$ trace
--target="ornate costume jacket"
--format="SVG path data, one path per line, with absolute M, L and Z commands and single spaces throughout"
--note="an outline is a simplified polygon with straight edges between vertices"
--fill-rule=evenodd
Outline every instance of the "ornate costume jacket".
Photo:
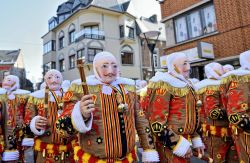
M 135 148 L 135 140 L 136 130 L 141 141 L 141 145 L 145 151 L 155 148 L 154 147 L 148 122 L 145 118 L 143 111 L 138 108 L 139 104 L 137 100 L 135 89 L 134 81 L 126 78 L 119 78 L 110 85 L 106 85 L 97 80 L 94 76 L 90 76 L 87 80 L 89 91 L 93 96 L 95 107 L 95 111 L 93 112 L 91 120 L 84 122 L 79 106 L 79 101 L 83 95 L 82 87 L 80 80 L 74 81 L 66 94 L 65 94 L 64 99 L 66 106 L 65 112 L 58 121 L 59 125 L 58 132 L 63 133 L 67 136 L 74 134 L 69 132 L 73 130 L 62 126 L 72 126 L 67 123 L 72 122 L 75 130 L 79 131 L 79 140 L 80 146 L 76 146 L 74 149 L 75 155 L 75 160 L 81 161 L 85 160 L 87 162 L 96 161 L 102 159 L 106 161 L 114 161 L 119 160 L 131 162 L 136 159 L 134 148 Z M 127 108 L 120 108 L 119 105 L 127 105 Z
M 201 108 L 201 115 L 202 131 L 206 133 L 208 130 L 207 134 L 211 134 L 222 137 L 231 135 L 231 132 L 227 131 L 229 126 L 229 122 L 227 118 L 226 112 L 226 108 L 224 104 L 226 99 L 223 98 L 225 98 L 224 91 L 223 85 L 221 85 L 221 80 L 205 79 L 195 85 L 197 91 L 196 91 L 199 96 L 199 99 L 201 99 L 203 104 Z M 216 127 L 218 127 L 218 131 L 216 131 Z M 223 130 L 224 131 L 219 131 L 219 129 Z M 221 129 L 224 128 L 225 130 Z
M 225 89 L 224 85 L 221 85 L 221 80 L 211 79 L 205 79 L 195 85 L 197 90 L 197 94 L 199 95 L 199 99 L 202 100 L 203 105 L 201 107 L 201 129 L 203 137 L 203 141 L 205 145 L 210 158 L 212 158 L 214 162 L 225 162 L 223 161 L 232 162 L 237 162 L 238 158 L 233 141 L 231 135 L 232 135 L 231 130 L 229 127 L 229 123 L 228 118 L 226 112 L 226 106 L 225 104 L 227 100 L 226 98 Z
M 236 141 L 236 148 L 238 148 L 238 151 L 240 159 L 246 162 L 250 161 L 250 111 L 249 107 L 250 103 L 250 92 L 249 94 L 250 86 L 250 71 L 248 70 L 239 69 L 237 70 L 231 71 L 223 76 L 222 82 L 225 86 L 227 91 L 227 112 L 229 121 L 232 128 L 232 131 Z
M 19 157 L 19 153 L 17 149 L 18 147 L 18 142 L 22 135 L 22 131 L 21 129 L 23 121 L 24 113 L 24 109 L 28 98 L 28 94 L 31 92 L 24 90 L 18 89 L 14 91 L 9 95 L 5 93 L 0 95 L 1 97 L 0 96 L 1 103 L 0 108 L 2 115 L 0 119 L 2 119 L 2 131 L 4 142 L 5 147 L 4 148 L 3 158 L 2 159 L 6 161 L 11 160 L 17 160 Z
M 35 137 L 34 144 L 34 148 L 38 153 L 37 158 L 40 162 L 47 161 L 59 162 L 68 159 L 72 150 L 71 145 L 71 140 L 64 138 L 56 132 L 56 122 L 59 115 L 62 111 L 62 99 L 63 93 L 62 89 L 57 91 L 49 91 L 48 96 L 48 104 L 45 104 L 45 89 L 31 93 L 26 108 L 25 117 L 26 131 L 29 131 L 27 128 L 30 128 L 30 132 L 32 131 Z M 48 124 L 44 130 L 37 130 L 35 126 L 36 119 L 40 116 L 48 118 Z M 27 132 L 27 136 L 33 135 L 31 133 Z
M 171 156 L 165 153 L 173 153 L 178 156 L 183 157 L 185 153 L 192 143 L 194 148 L 202 146 L 202 143 L 200 138 L 196 132 L 199 122 L 199 111 L 196 105 L 197 101 L 195 92 L 193 88 L 189 86 L 186 82 L 181 81 L 168 73 L 162 73 L 158 72 L 149 82 L 148 88 L 146 93 L 142 94 L 141 103 L 141 108 L 143 108 L 146 115 L 150 121 L 151 129 L 154 134 L 157 149 L 160 155 L 162 163 L 167 161 Z

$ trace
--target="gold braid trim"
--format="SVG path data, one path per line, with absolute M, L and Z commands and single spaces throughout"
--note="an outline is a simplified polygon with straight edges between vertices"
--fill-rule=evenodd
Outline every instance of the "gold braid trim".
M 28 103 L 30 103 L 36 105 L 39 103 L 44 103 L 44 98 L 41 98 L 31 97 L 28 99 Z
M 231 75 L 230 75 L 226 77 L 221 80 L 221 84 L 225 84 L 233 81 L 240 82 L 250 82 L 250 75 L 249 74 L 241 76 L 233 74 Z
M 83 93 L 82 86 L 78 84 L 74 84 L 76 83 L 72 84 L 68 90 L 68 91 L 72 91 L 73 93 L 77 93 L 81 94 Z M 94 93 L 99 92 L 101 91 L 101 87 L 100 86 L 102 85 L 97 85 L 91 86 L 93 85 L 88 85 L 88 88 L 90 92 Z M 125 89 L 129 91 L 130 92 L 135 92 L 136 89 L 135 86 L 131 85 L 124 85 Z
M 22 98 L 27 99 L 29 96 L 29 94 L 23 94 L 19 95 L 21 94 L 16 94 L 17 99 L 18 98 Z
M 136 90 L 136 89 L 135 85 L 124 85 L 124 87 L 127 91 L 131 92 L 135 92 Z
M 169 92 L 171 93 L 169 94 L 175 95 L 181 97 L 182 97 L 188 94 L 190 90 L 189 90 L 188 86 L 186 86 L 182 88 L 174 87 L 171 85 L 165 82 L 161 81 L 157 82 L 149 82 L 148 87 L 148 88 L 155 89 L 165 89 Z
M 195 92 L 200 95 L 201 94 L 202 94 L 207 90 L 215 91 L 219 91 L 220 87 L 220 85 L 215 85 L 211 86 L 207 86 L 200 89 Z
M 1 94 L 0 97 L 0 101 L 4 101 L 7 100 L 7 95 L 5 94 Z
M 82 94 L 83 92 L 82 86 L 78 84 L 74 84 L 76 83 L 72 84 L 68 90 L 68 91 L 72 91 L 73 93 L 77 93 Z M 99 86 L 101 85 L 97 85 L 93 86 L 89 85 L 88 86 L 89 91 L 93 93 L 98 92 L 100 91 L 100 87 Z

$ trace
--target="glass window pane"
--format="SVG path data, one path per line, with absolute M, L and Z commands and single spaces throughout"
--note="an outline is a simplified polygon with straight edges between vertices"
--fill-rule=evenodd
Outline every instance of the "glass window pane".
M 122 52 L 121 54 L 122 64 L 133 64 L 133 53 L 131 52 Z
M 90 48 L 88 50 L 88 62 L 93 62 L 93 60 L 96 54 L 103 51 L 102 49 Z
M 75 40 L 75 29 L 73 32 L 72 30 L 69 34 L 69 43 L 73 43 Z
M 83 58 L 84 56 L 84 49 L 80 49 L 82 50 L 78 50 L 77 53 L 77 59 Z
M 197 12 L 194 12 L 189 15 L 188 16 L 187 18 L 188 22 L 188 26 L 189 34 L 190 38 L 195 38 L 193 37 L 201 36 L 202 34 L 202 29 L 200 16 L 199 11 L 195 11 Z
M 186 21 L 185 17 L 181 17 L 181 18 L 176 19 L 175 23 L 176 35 L 176 41 L 179 42 L 187 40 L 188 38 L 187 28 Z
M 119 26 L 120 32 L 120 38 L 123 38 L 124 36 L 124 26 L 122 25 Z
M 214 7 L 212 4 L 211 6 L 209 6 L 203 9 L 203 15 L 204 21 L 203 19 L 204 25 L 204 33 L 210 33 L 216 31 L 217 29 L 216 19 Z
M 59 69 L 62 73 L 65 69 L 64 59 L 60 59 L 62 60 L 59 60 Z
M 69 58 L 70 69 L 75 68 L 75 55 L 71 55 Z

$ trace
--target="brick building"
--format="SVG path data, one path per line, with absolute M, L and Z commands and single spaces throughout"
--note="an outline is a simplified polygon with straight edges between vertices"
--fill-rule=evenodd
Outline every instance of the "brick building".
M 168 54 L 178 51 L 188 52 L 189 56 L 190 54 L 199 53 L 195 55 L 196 59 L 190 61 L 193 71 L 192 76 L 202 79 L 203 77 L 203 66 L 212 61 L 216 61 L 225 64 L 229 63 L 239 67 L 238 57 L 240 53 L 250 49 L 250 0 L 165 0 L 161 3 L 162 21 L 165 25 L 166 29 L 166 46 L 165 53 Z M 214 59 L 201 59 L 200 55 L 199 46 L 197 52 L 197 44 L 201 42 L 208 43 L 213 46 L 212 50 L 214 55 Z
M 25 68 L 23 60 L 23 56 L 20 49 L 16 50 L 0 50 L 0 86 L 2 85 L 2 81 L 6 75 L 14 75 L 18 76 L 20 80 L 20 84 L 21 88 L 26 88 L 26 75 Z

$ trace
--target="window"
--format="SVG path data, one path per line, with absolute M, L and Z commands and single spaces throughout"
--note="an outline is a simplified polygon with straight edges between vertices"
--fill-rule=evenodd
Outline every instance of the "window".
M 134 39 L 134 28 L 127 26 L 128 30 L 128 37 Z
M 65 64 L 64 59 L 60 59 L 59 62 L 59 68 L 60 72 L 63 72 L 65 69 Z
M 124 52 L 126 51 L 122 52 L 121 53 L 122 64 L 128 65 L 129 63 L 130 65 L 133 64 L 133 53 L 131 52 Z
M 77 51 L 77 59 L 81 59 L 80 58 L 82 59 L 84 56 L 84 49 L 81 49 Z
M 60 15 L 59 18 L 59 23 L 60 23 L 66 19 L 71 15 L 69 14 L 62 14 L 64 15 Z
M 197 37 L 202 35 L 202 30 L 201 19 L 199 11 L 195 11 L 197 12 L 194 12 L 187 16 L 188 26 L 189 34 L 191 39 L 192 38 Z
M 52 30 L 57 24 L 58 23 L 54 20 L 50 22 L 49 23 L 49 30 Z
M 64 37 L 65 36 L 59 38 L 59 49 L 62 49 L 64 46 Z
M 181 42 L 187 40 L 188 38 L 187 27 L 186 23 L 186 19 L 185 17 L 181 17 L 181 18 L 176 19 L 175 23 L 176 33 L 176 40 L 177 42 Z
M 99 26 L 97 25 L 93 25 L 91 26 L 84 26 L 84 30 L 86 34 L 85 36 L 86 38 L 90 38 L 95 37 L 91 35 L 97 35 L 98 38 L 98 36 Z
M 93 62 L 93 60 L 96 54 L 103 51 L 102 49 L 94 48 L 88 48 L 88 62 Z
M 52 62 L 54 61 L 50 62 L 44 65 L 44 72 L 46 72 L 52 69 L 56 69 L 56 62 Z
M 55 40 L 52 40 L 43 45 L 43 50 L 44 54 L 45 54 L 51 51 L 55 51 L 56 49 L 55 44 Z
M 123 38 L 124 36 L 124 27 L 125 26 L 121 25 L 119 27 L 120 34 L 120 38 Z
M 69 44 L 73 43 L 74 41 L 75 43 L 75 30 L 73 30 L 69 32 Z
M 214 6 L 210 4 L 210 5 L 204 7 L 186 14 L 186 15 L 174 19 L 175 31 L 176 41 L 177 43 L 181 42 L 197 37 L 208 34 L 217 30 L 216 20 Z
M 205 7 L 202 11 L 203 20 L 204 28 L 203 26 L 204 32 L 205 33 L 209 33 L 213 32 L 217 30 L 216 18 L 215 14 L 214 7 L 212 4 L 211 6 Z
M 69 57 L 69 68 L 71 69 L 75 68 L 76 59 L 75 54 L 70 56 Z

